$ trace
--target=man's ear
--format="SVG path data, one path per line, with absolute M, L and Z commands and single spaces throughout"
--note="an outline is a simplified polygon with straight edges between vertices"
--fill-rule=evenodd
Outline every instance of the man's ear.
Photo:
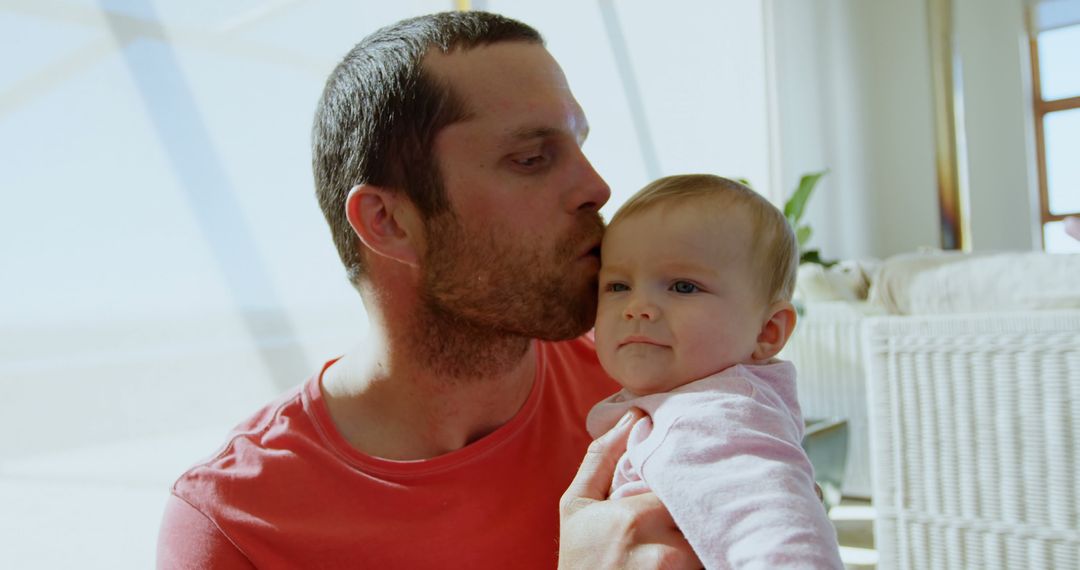
M 768 312 L 768 317 L 763 323 L 752 358 L 757 361 L 765 361 L 777 355 L 784 347 L 794 329 L 797 318 L 795 308 L 790 302 L 782 301 L 771 306 Z
M 347 218 L 353 230 L 364 244 L 374 253 L 414 267 L 419 265 L 419 250 L 423 242 L 423 224 L 417 210 L 409 198 L 402 193 L 391 191 L 381 187 L 368 184 L 359 184 L 350 190 L 345 205 Z

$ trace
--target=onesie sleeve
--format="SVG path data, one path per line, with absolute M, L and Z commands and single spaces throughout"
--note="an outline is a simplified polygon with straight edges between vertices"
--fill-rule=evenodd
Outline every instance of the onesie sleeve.
M 245 555 L 227 538 L 217 525 L 201 512 L 187 502 L 175 495 L 170 495 L 166 507 L 158 538 L 156 567 L 160 570 L 187 569 L 254 569 L 255 567 Z
M 665 505 L 706 568 L 785 568 L 842 569 L 835 531 L 814 489 L 813 469 L 792 428 L 793 419 L 787 411 L 743 394 L 728 393 L 655 412 L 654 445 L 642 446 L 635 462 L 645 483 Z

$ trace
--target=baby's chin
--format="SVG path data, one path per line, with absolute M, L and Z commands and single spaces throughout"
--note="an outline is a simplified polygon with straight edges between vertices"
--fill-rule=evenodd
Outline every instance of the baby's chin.
M 639 376 L 635 375 L 619 379 L 621 378 L 615 377 L 618 382 L 628 391 L 637 397 L 669 392 L 690 383 L 700 379 L 701 378 L 685 378 L 679 377 L 673 378 L 669 375 L 659 375 Z

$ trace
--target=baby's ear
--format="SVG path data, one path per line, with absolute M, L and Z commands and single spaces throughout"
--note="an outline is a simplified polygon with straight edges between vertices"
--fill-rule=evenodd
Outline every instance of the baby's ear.
M 752 357 L 755 361 L 765 361 L 775 356 L 783 349 L 795 326 L 797 317 L 794 306 L 789 301 L 780 301 L 771 306 L 759 333 L 755 350 Z

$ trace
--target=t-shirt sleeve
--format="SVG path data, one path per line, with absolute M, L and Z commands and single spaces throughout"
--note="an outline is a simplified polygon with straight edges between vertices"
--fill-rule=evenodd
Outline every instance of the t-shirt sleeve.
M 224 534 L 216 524 L 205 515 L 187 502 L 175 495 L 169 496 L 159 534 L 157 550 L 157 569 L 162 570 L 185 569 L 252 569 L 256 567 Z

